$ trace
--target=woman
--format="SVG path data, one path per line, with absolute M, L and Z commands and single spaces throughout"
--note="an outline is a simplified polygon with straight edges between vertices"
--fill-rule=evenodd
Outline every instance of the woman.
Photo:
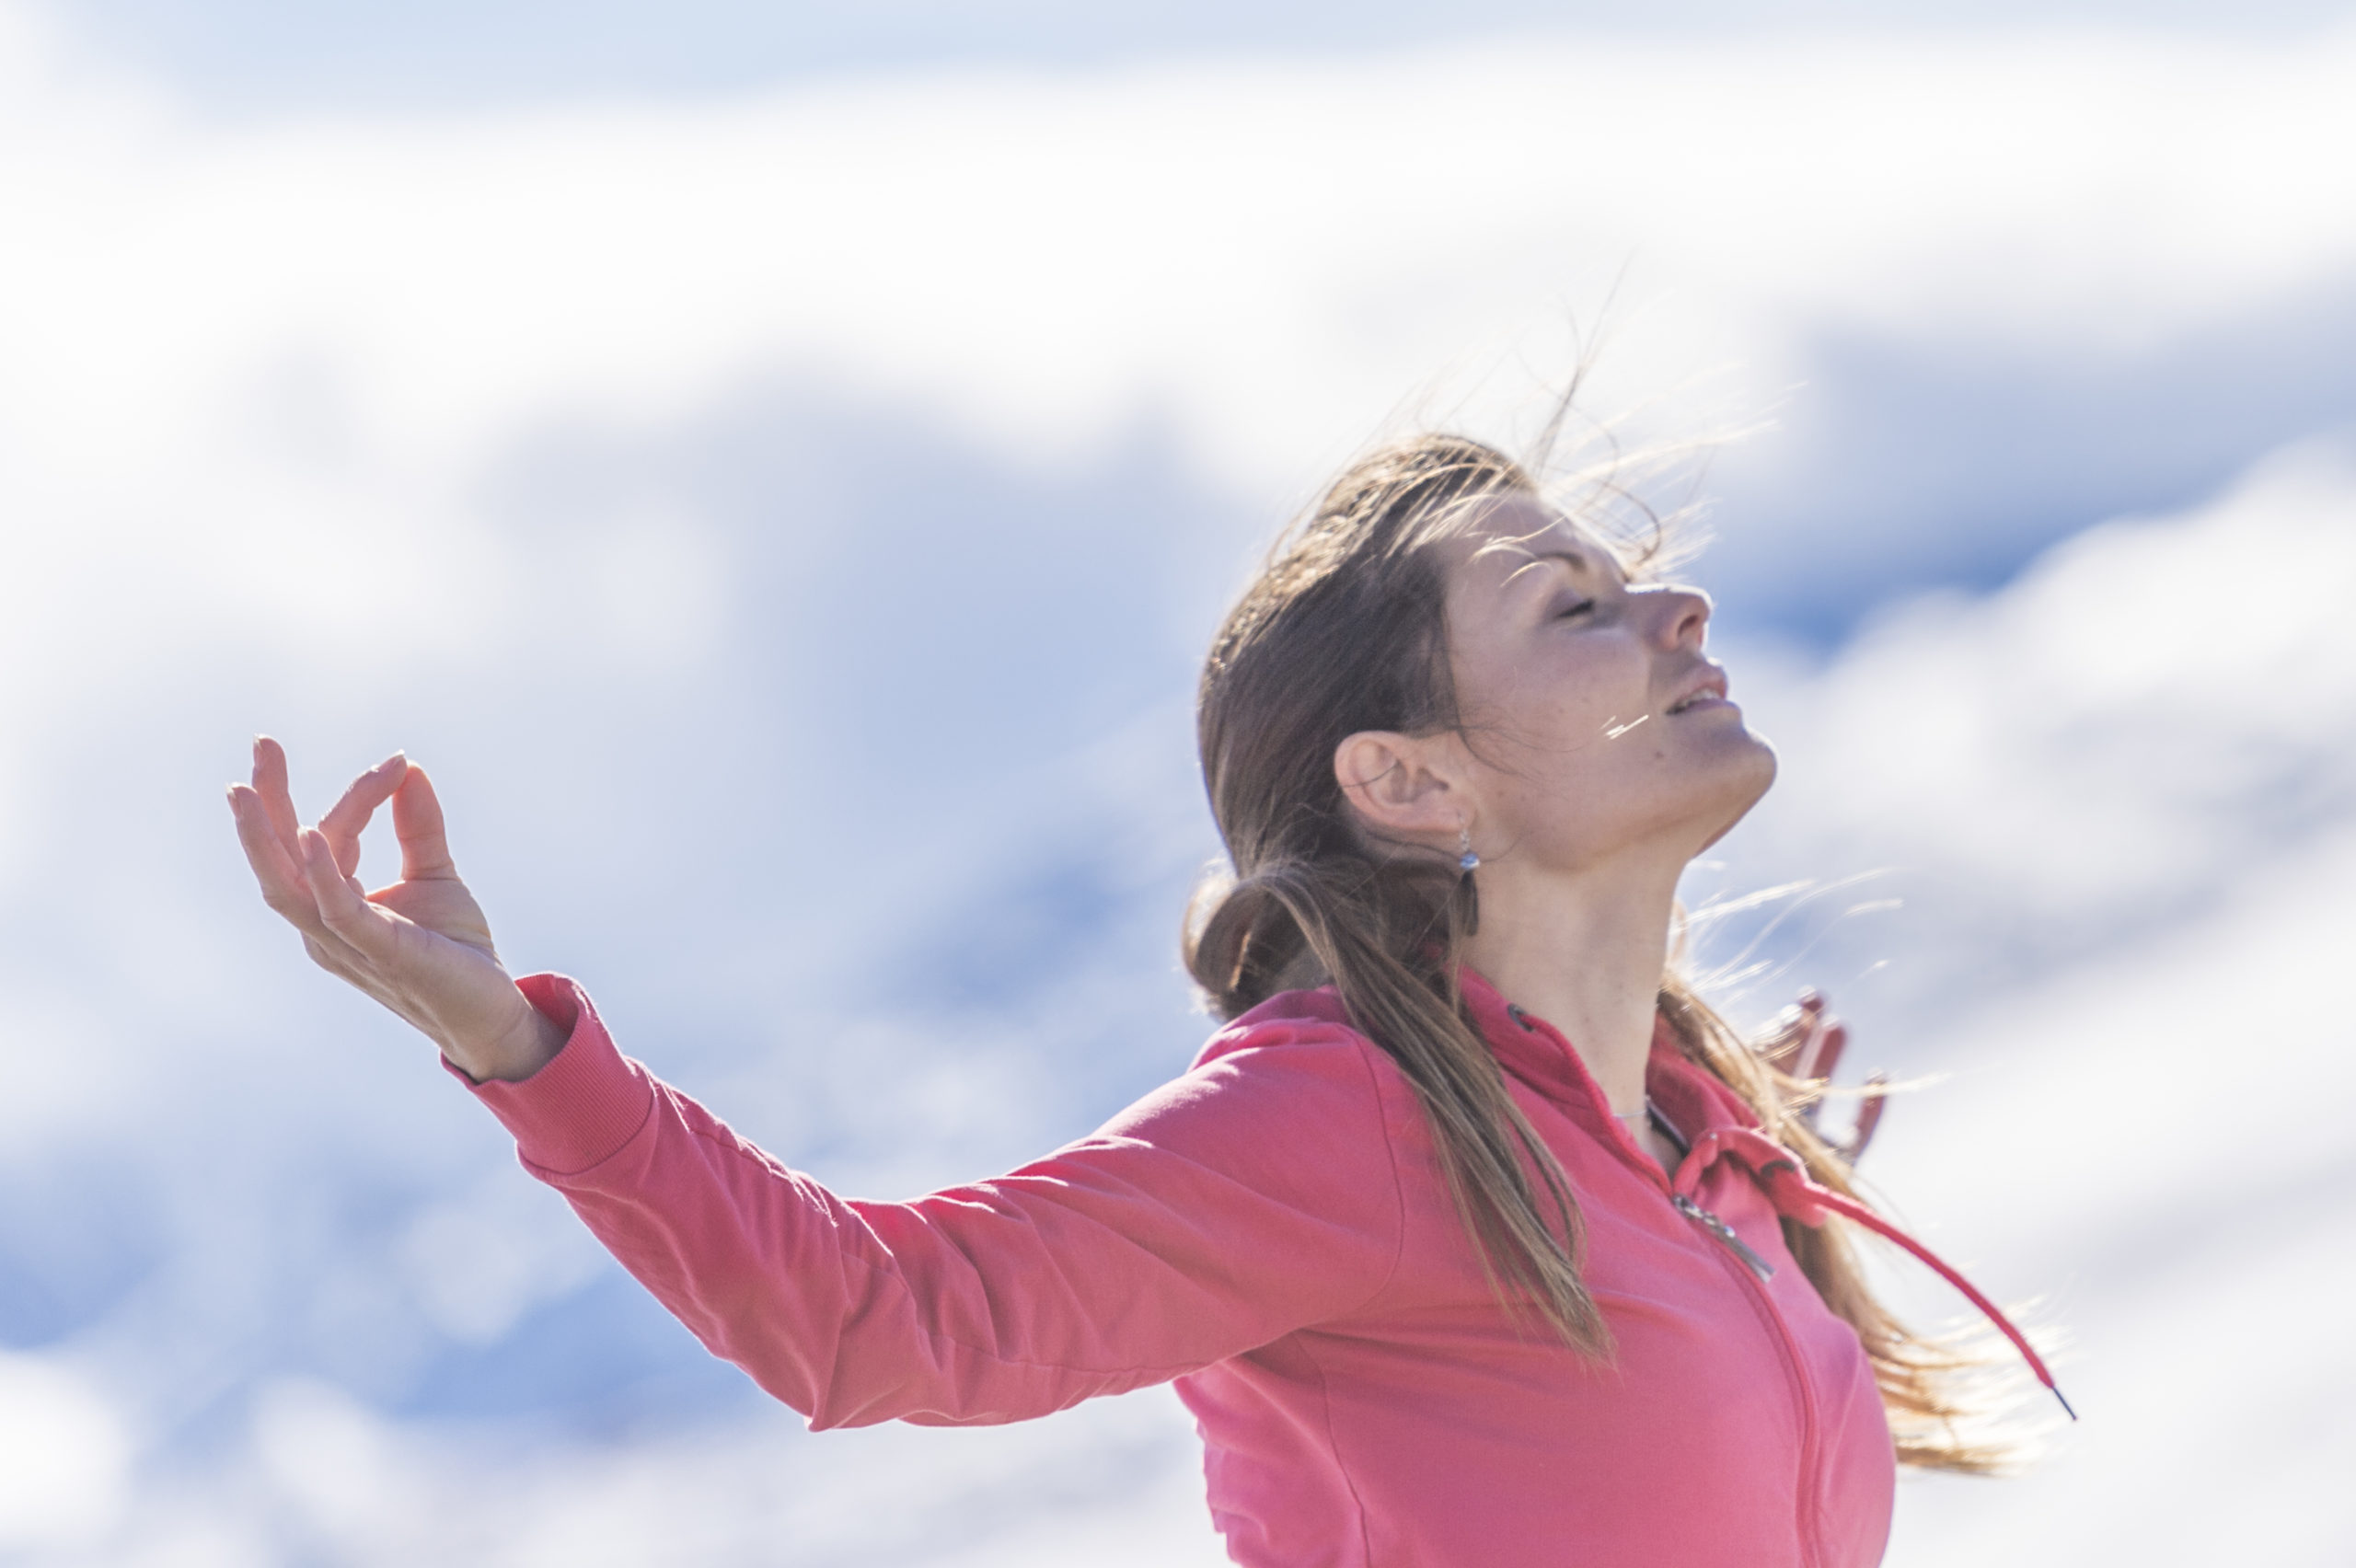
M 703 1342 L 818 1425 L 1010 1421 L 1173 1378 L 1205 1436 L 1211 1509 L 1243 1564 L 1872 1564 L 1887 1539 L 1895 1462 L 1981 1470 L 1994 1457 L 1957 1435 L 1958 1361 L 1907 1333 L 1874 1301 L 1849 1251 L 1849 1228 L 1888 1228 L 1850 1193 L 1847 1163 L 1807 1123 L 1817 1086 L 1776 1070 L 1793 1046 L 1824 1044 L 1819 1016 L 1763 1054 L 1744 1045 L 1669 967 L 1679 874 L 1761 797 L 1776 767 L 1703 651 L 1709 603 L 1696 592 L 1641 579 L 1597 531 L 1549 506 L 1523 468 L 1477 443 L 1436 436 L 1392 445 L 1355 466 L 1281 545 L 1216 638 L 1199 691 L 1202 767 L 1233 870 L 1203 889 L 1189 924 L 1189 969 L 1226 1020 L 1190 1070 L 1086 1138 L 1008 1176 L 898 1205 L 846 1201 L 768 1159 L 615 1050 L 582 989 L 553 974 L 510 981 L 449 855 L 427 777 L 398 756 L 360 778 L 315 828 L 298 827 L 276 744 L 258 744 L 253 785 L 230 790 L 240 835 L 269 904 L 302 931 L 312 956 L 417 1024 L 517 1138 L 524 1160 Z M 403 853 L 401 881 L 372 895 L 352 880 L 360 829 L 389 800 Z

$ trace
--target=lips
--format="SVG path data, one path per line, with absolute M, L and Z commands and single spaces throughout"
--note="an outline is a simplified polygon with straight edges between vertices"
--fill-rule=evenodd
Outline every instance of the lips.
M 1702 673 L 1685 691 L 1663 710 L 1668 714 L 1673 715 L 1698 706 L 1727 700 L 1727 685 L 1724 671 L 1712 666 Z

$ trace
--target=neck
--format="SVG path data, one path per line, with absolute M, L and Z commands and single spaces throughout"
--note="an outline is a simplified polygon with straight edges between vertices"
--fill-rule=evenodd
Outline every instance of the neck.
M 1480 929 L 1466 944 L 1465 958 L 1512 1002 L 1550 1022 L 1568 1039 L 1607 1098 L 1613 1114 L 1627 1115 L 1643 1109 L 1645 1079 L 1680 866 L 1626 865 L 1599 867 L 1567 877 L 1535 873 L 1501 863 L 1480 870 Z

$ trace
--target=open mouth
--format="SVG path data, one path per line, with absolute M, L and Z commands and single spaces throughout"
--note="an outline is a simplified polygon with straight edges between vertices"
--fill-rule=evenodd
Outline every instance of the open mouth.
M 1723 703 L 1727 700 L 1722 688 L 1715 685 L 1705 685 L 1686 695 L 1664 710 L 1668 714 L 1674 715 L 1700 706 Z

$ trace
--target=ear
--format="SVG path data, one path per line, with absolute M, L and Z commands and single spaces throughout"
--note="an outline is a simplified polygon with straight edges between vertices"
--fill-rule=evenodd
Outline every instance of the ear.
M 1426 741 L 1390 732 L 1360 732 L 1345 738 L 1337 746 L 1334 761 L 1335 776 L 1345 797 L 1369 830 L 1385 838 L 1449 847 L 1472 813 L 1464 791 L 1449 780 L 1444 761 Z

